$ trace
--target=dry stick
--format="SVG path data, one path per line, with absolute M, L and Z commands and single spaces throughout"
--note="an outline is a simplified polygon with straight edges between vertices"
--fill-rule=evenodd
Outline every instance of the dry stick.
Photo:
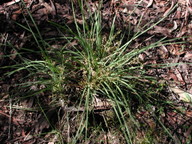
M 67 141 L 69 144 L 71 140 L 70 135 L 70 125 L 68 117 L 69 119 L 69 114 L 68 116 L 69 113 L 67 111 L 67 128 L 68 126 L 67 131 Z
M 12 137 L 12 131 L 11 133 L 12 127 L 12 99 L 10 96 L 9 103 L 9 108 L 10 106 L 9 111 L 9 116 L 10 114 L 9 119 L 9 126 L 8 139 L 11 139 Z
M 173 8 L 175 4 L 175 2 L 173 0 L 169 9 L 167 9 L 163 15 L 165 17 Z
M 20 2 L 22 0 L 13 0 L 13 1 L 5 3 L 5 6 L 10 6 Z
M 19 120 L 12 117 L 12 121 L 15 125 L 19 125 L 18 121 L 22 121 L 23 120 Z M 9 118 L 10 118 L 10 115 L 7 114 L 0 110 L 0 114 L 5 116 Z

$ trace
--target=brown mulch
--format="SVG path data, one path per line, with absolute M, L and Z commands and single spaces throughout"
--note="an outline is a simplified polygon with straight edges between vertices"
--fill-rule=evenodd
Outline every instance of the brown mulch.
M 177 42 L 185 41 L 185 43 L 181 43 L 158 47 L 143 53 L 138 57 L 146 64 L 175 63 L 185 63 L 173 67 L 158 69 L 149 71 L 150 75 L 155 75 L 160 78 L 173 83 L 182 89 L 192 94 L 192 64 L 187 64 L 192 62 L 192 52 L 191 48 L 192 38 L 192 26 L 191 22 L 192 18 L 192 0 L 144 0 L 140 3 L 136 0 L 103 0 L 103 4 L 101 9 L 103 28 L 109 30 L 115 15 L 116 16 L 115 25 L 117 30 L 127 31 L 127 35 L 135 33 L 139 31 L 144 31 L 163 17 L 167 16 L 162 22 L 155 26 L 140 37 L 136 39 L 133 45 L 136 48 L 149 45 L 164 37 L 168 40 L 173 39 Z M 30 12 L 36 23 L 41 33 L 43 38 L 52 38 L 62 36 L 49 22 L 50 21 L 60 24 L 67 24 L 72 27 L 74 23 L 71 0 L 59 1 L 61 0 L 24 0 L 24 4 L 21 0 L 5 0 L 0 2 L 0 67 L 5 66 L 9 66 L 21 62 L 17 53 L 22 52 L 21 47 L 28 47 L 34 50 L 33 43 L 33 37 L 28 31 L 20 27 L 17 23 L 27 26 L 27 20 L 31 27 L 35 29 L 35 25 L 31 22 L 29 12 Z M 51 135 L 46 135 L 40 140 L 38 134 L 51 130 L 51 125 L 56 124 L 56 120 L 52 120 L 52 124 L 50 124 L 45 120 L 44 115 L 34 108 L 38 107 L 38 98 L 23 99 L 20 101 L 17 100 L 17 95 L 24 94 L 24 91 L 17 91 L 17 84 L 22 82 L 22 78 L 26 76 L 27 72 L 23 71 L 23 73 L 17 73 L 6 79 L 1 76 L 0 83 L 0 143 L 12 143 L 17 142 L 29 144 L 38 143 L 48 143 Z M 162 120 L 166 126 L 172 129 L 174 137 L 184 143 L 192 136 L 192 114 L 191 105 L 184 104 L 180 101 L 177 101 L 176 107 L 186 107 L 183 114 L 177 112 L 173 109 L 168 108 L 164 110 Z M 97 9 L 100 2 L 96 0 L 88 0 L 87 3 L 90 9 L 86 14 L 87 21 Z M 150 117 L 150 113 L 139 111 L 138 116 L 143 123 L 147 118 L 151 128 Z M 82 21 L 77 0 L 73 0 L 78 23 L 82 25 Z M 47 109 L 46 113 L 49 118 L 53 117 L 58 108 L 50 108 L 46 105 Z M 50 44 L 57 47 L 65 43 L 65 41 L 60 41 L 50 40 Z M 44 93 L 41 93 L 41 103 L 49 103 L 49 100 Z M 40 58 L 40 55 L 31 55 L 30 53 L 25 57 L 32 59 Z M 0 76 L 8 71 L 1 69 Z M 29 110 L 21 109 L 23 107 L 31 108 Z M 142 26 L 146 26 L 144 30 Z M 11 55 L 8 57 L 5 55 Z M 169 99 L 175 99 L 171 97 Z

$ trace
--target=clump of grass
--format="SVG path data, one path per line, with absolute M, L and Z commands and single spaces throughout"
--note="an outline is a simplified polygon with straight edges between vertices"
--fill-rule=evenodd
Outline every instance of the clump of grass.
M 144 31 L 135 33 L 132 37 L 126 40 L 125 33 L 115 30 L 115 18 L 114 18 L 109 32 L 104 31 L 102 27 L 102 18 L 100 8 L 95 12 L 89 20 L 85 20 L 83 0 L 80 3 L 82 14 L 83 24 L 78 24 L 73 6 L 73 3 L 72 5 L 75 27 L 74 29 L 66 25 L 62 26 L 55 23 L 49 22 L 54 26 L 58 27 L 60 32 L 65 36 L 61 37 L 66 41 L 66 45 L 57 50 L 51 51 L 54 48 L 50 46 L 48 42 L 42 38 L 37 26 L 30 13 L 29 14 L 36 29 L 36 33 L 33 31 L 28 23 L 28 27 L 19 25 L 31 33 L 34 38 L 42 56 L 42 60 L 30 60 L 20 56 L 24 63 L 13 66 L 11 67 L 15 69 L 7 74 L 10 75 L 23 70 L 27 70 L 31 75 L 38 76 L 38 80 L 28 85 L 30 86 L 39 84 L 44 86 L 44 91 L 49 91 L 52 101 L 52 103 L 62 101 L 62 106 L 67 107 L 72 104 L 72 111 L 77 111 L 77 115 L 81 115 L 77 122 L 76 131 L 70 137 L 68 134 L 68 142 L 76 143 L 86 141 L 92 135 L 90 131 L 90 114 L 94 111 L 95 103 L 95 99 L 101 99 L 108 102 L 114 112 L 114 116 L 110 119 L 116 119 L 120 131 L 123 133 L 126 143 L 133 143 L 134 134 L 132 133 L 133 127 L 139 125 L 133 114 L 133 110 L 137 111 L 137 107 L 145 105 L 157 99 L 156 96 L 161 89 L 161 88 L 154 77 L 148 76 L 146 72 L 138 58 L 138 55 L 145 51 L 168 43 L 164 38 L 150 45 L 140 48 L 133 48 L 131 47 L 134 40 L 162 21 L 162 19 L 148 28 L 144 29 Z M 130 119 L 134 126 L 130 125 L 127 119 Z M 105 126 L 109 121 L 106 120 L 104 115 Z M 75 41 L 76 45 L 71 44 Z M 26 86 L 25 82 L 22 86 Z M 68 122 L 72 121 L 68 118 Z M 111 129 L 108 124 L 108 129 Z M 47 48 L 51 49 L 49 52 Z M 73 109 L 77 107 L 77 110 Z
M 81 88 L 80 97 L 81 97 L 80 102 L 83 107 L 85 107 L 84 118 L 81 122 L 73 142 L 74 144 L 85 129 L 85 137 L 87 137 L 89 118 L 89 114 L 92 109 L 93 102 L 95 98 L 105 99 L 109 99 L 112 103 L 112 107 L 120 125 L 120 129 L 124 134 L 127 143 L 132 143 L 132 135 L 127 124 L 126 117 L 125 115 L 132 119 L 135 124 L 137 124 L 132 113 L 131 109 L 135 106 L 141 104 L 147 104 L 147 101 L 153 100 L 157 99 L 153 96 L 158 92 L 156 80 L 152 77 L 148 76 L 142 68 L 137 56 L 141 53 L 152 48 L 160 46 L 164 43 L 164 38 L 148 46 L 139 49 L 137 48 L 131 48 L 131 45 L 134 40 L 158 23 L 152 26 L 144 31 L 136 33 L 133 37 L 124 42 L 124 33 L 115 31 L 114 18 L 109 34 L 106 35 L 102 28 L 102 21 L 100 9 L 94 13 L 92 18 L 88 23 L 85 19 L 84 13 L 82 8 L 82 15 L 83 23 L 79 25 L 74 14 L 75 26 L 75 30 L 74 30 L 67 26 L 63 26 L 55 24 L 54 25 L 58 27 L 62 30 L 70 32 L 75 40 L 78 42 L 78 46 L 71 49 L 66 48 L 66 50 L 64 50 L 65 54 L 70 55 L 69 65 L 77 72 L 75 77 L 73 78 L 77 79 L 76 84 Z M 66 38 L 70 44 L 71 40 L 67 37 Z M 83 7 L 83 2 L 81 3 L 81 7 Z M 70 73 L 67 77 L 71 77 Z

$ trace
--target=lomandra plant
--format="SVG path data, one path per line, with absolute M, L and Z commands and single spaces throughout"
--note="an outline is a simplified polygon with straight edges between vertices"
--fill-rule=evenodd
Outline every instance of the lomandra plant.
M 126 114 L 136 126 L 137 124 L 132 113 L 132 108 L 137 105 L 147 104 L 151 99 L 155 100 L 155 94 L 158 93 L 157 86 L 158 85 L 153 77 L 147 75 L 138 60 L 138 55 L 147 50 L 166 44 L 163 38 L 150 45 L 140 48 L 132 48 L 131 46 L 135 39 L 145 33 L 163 20 L 163 17 L 161 20 L 149 27 L 144 26 L 144 30 L 136 33 L 129 39 L 125 43 L 125 36 L 123 32 L 115 30 L 115 22 L 116 18 L 114 17 L 109 33 L 102 29 L 102 18 L 100 9 L 96 10 L 89 20 L 86 20 L 85 11 L 83 0 L 80 4 L 82 15 L 82 24 L 78 23 L 73 5 L 72 6 L 75 26 L 75 30 L 66 25 L 64 26 L 53 23 L 52 24 L 60 28 L 60 31 L 64 30 L 64 33 L 68 32 L 71 35 L 70 40 L 66 35 L 65 39 L 70 43 L 75 40 L 78 45 L 64 49 L 63 54 L 69 56 L 68 65 L 70 65 L 70 70 L 75 71 L 76 75 L 71 76 L 69 72 L 67 76 L 75 81 L 77 87 L 80 88 L 80 98 L 79 107 L 84 107 L 83 116 L 76 134 L 73 138 L 73 143 L 76 143 L 83 133 L 86 139 L 90 133 L 88 133 L 89 127 L 89 118 L 90 112 L 94 110 L 94 99 L 100 99 L 110 101 L 110 104 L 115 114 L 120 126 L 120 128 L 125 137 L 126 143 L 132 143 L 133 136 L 125 116 Z

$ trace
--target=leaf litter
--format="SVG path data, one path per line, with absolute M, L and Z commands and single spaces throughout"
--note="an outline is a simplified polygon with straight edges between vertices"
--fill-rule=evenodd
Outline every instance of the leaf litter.
M 116 16 L 115 27 L 120 30 L 127 30 L 127 33 L 131 33 L 144 30 L 159 20 L 159 19 L 168 15 L 162 22 L 155 26 L 140 38 L 135 39 L 135 47 L 138 48 L 155 42 L 164 37 L 170 39 L 183 37 L 182 39 L 185 43 L 167 45 L 163 45 L 154 49 L 145 52 L 139 55 L 139 59 L 145 64 L 174 64 L 170 67 L 157 69 L 150 69 L 149 74 L 155 75 L 167 82 L 169 89 L 170 99 L 174 101 L 177 108 L 183 113 L 177 112 L 173 109 L 168 108 L 163 111 L 161 118 L 166 126 L 173 129 L 173 134 L 175 138 L 184 143 L 190 140 L 192 132 L 192 112 L 191 108 L 192 90 L 192 54 L 191 47 L 192 39 L 191 22 L 192 4 L 190 0 L 169 0 L 165 1 L 159 0 L 145 0 L 141 1 L 135 0 L 111 0 L 107 1 L 103 0 L 102 21 L 104 29 L 109 29 L 115 15 Z M 22 48 L 29 46 L 32 39 L 31 34 L 17 26 L 14 22 L 25 24 L 25 17 L 29 17 L 28 10 L 36 21 L 41 32 L 45 38 L 56 37 L 61 35 L 47 21 L 52 21 L 60 24 L 65 23 L 73 25 L 74 21 L 70 0 L 63 1 L 55 0 L 16 0 L 0 2 L 0 43 L 1 41 L 0 62 L 1 66 L 9 66 L 20 60 L 17 52 L 22 52 Z M 63 121 L 53 120 L 50 124 L 38 109 L 37 98 L 27 100 L 27 101 L 14 102 L 15 109 L 9 107 L 9 98 L 13 94 L 24 93 L 24 91 L 15 92 L 16 83 L 21 83 L 21 79 L 27 74 L 24 70 L 21 74 L 16 74 L 7 79 L 0 78 L 0 90 L 1 94 L 0 123 L 1 128 L 0 137 L 0 142 L 7 143 L 19 142 L 24 143 L 51 143 L 52 135 L 48 134 L 43 138 L 35 136 L 44 132 L 50 131 L 52 125 L 58 126 Z M 151 116 L 151 113 L 145 110 L 139 110 L 137 116 L 139 121 L 148 125 L 151 129 L 155 129 L 156 125 L 154 120 Z M 88 0 L 89 10 L 92 14 L 97 10 L 99 1 L 95 0 Z M 53 113 L 59 113 L 59 107 L 53 109 L 45 104 L 47 117 L 49 120 L 53 115 Z M 80 9 L 77 1 L 74 1 L 75 11 L 78 23 L 82 25 L 82 18 L 80 14 Z M 104 135 L 104 141 L 107 142 L 107 138 L 115 137 L 114 139 L 119 143 L 121 138 L 117 139 L 111 132 Z M 42 92 L 41 95 L 42 104 L 49 103 L 49 99 L 46 94 Z M 51 44 L 58 48 L 66 42 L 62 41 L 55 42 L 50 41 Z M 32 55 L 28 52 L 27 57 L 36 59 L 36 56 Z M 26 5 L 27 9 L 21 5 L 23 1 Z M 0 74 L 6 73 L 6 70 L 1 70 Z M 86 20 L 91 17 L 87 12 Z M 72 127 L 71 132 L 76 131 Z M 70 44 L 76 45 L 75 41 Z M 15 50 L 11 45 L 16 46 Z M 10 58 L 5 56 L 10 54 Z M 29 111 L 24 109 L 29 107 Z M 137 135 L 143 135 L 142 132 Z M 60 112 L 61 116 L 64 112 Z M 6 131 L 9 127 L 10 131 Z M 34 24 L 30 23 L 31 27 Z M 129 27 L 129 32 L 126 28 Z M 4 119 L 6 122 L 2 123 Z M 4 44 L 10 44 L 8 46 Z M 68 140 L 70 139 L 68 134 Z

